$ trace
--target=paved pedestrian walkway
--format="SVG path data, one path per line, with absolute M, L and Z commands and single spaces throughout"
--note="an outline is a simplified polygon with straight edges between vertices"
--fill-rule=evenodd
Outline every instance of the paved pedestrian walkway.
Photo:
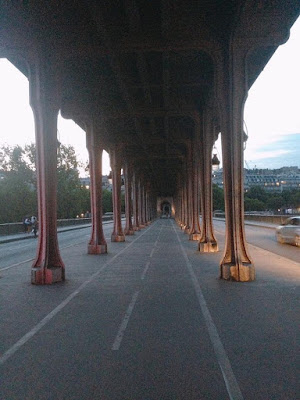
M 234 283 L 218 279 L 218 264 L 222 254 L 198 254 L 196 242 L 191 242 L 172 220 L 158 220 L 123 243 L 110 243 L 108 255 L 95 256 L 86 254 L 86 245 L 79 245 L 62 250 L 66 266 L 66 282 L 45 287 L 29 285 L 30 264 L 5 271 L 0 281 L 1 303 L 1 320 L 0 399 L 73 399 L 136 400 L 263 399 L 297 399 L 299 392 L 297 367 L 300 265 L 250 245 L 257 272 L 257 281 L 249 283 Z M 218 243 L 223 246 L 221 236 Z
M 0 244 L 3 243 L 7 243 L 15 241 L 29 239 L 33 239 L 34 237 L 33 233 L 17 233 L 19 234 L 1 235 L 0 238 Z M 77 225 L 61 227 L 58 228 L 58 233 L 69 231 L 76 229 L 82 229 L 91 226 L 91 224 L 84 224 L 80 225 Z M 245 221 L 245 225 L 250 225 L 264 227 L 272 229 L 275 229 L 277 225 L 269 223 L 252 221 Z M 103 225 L 107 224 L 112 223 L 112 221 L 104 221 Z M 216 220 L 224 221 L 224 219 L 222 218 L 213 218 Z M 125 221 L 124 217 L 122 220 Z

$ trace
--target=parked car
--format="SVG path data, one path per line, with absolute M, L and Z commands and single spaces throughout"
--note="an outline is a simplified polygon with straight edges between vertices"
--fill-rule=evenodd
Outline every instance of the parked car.
M 297 217 L 291 217 L 287 219 L 284 223 L 276 228 L 276 237 L 278 242 L 281 243 L 290 243 L 300 247 L 300 216 L 295 216 Z

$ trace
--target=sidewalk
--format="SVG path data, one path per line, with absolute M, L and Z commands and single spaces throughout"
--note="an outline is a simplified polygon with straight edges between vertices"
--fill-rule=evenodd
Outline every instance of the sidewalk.
M 177 226 L 173 220 L 158 220 L 122 243 L 110 243 L 108 255 L 99 256 L 87 255 L 85 243 L 61 250 L 66 266 L 66 282 L 46 287 L 28 285 L 31 264 L 5 271 L 0 281 L 1 302 L 0 321 L 0 370 L 1 378 L 0 398 L 12 400 L 96 399 L 103 400 L 224 400 L 230 398 L 236 400 L 296 400 L 298 395 L 297 359 L 299 344 L 297 340 L 299 307 L 300 264 L 255 247 L 251 251 L 255 260 L 257 280 L 250 283 L 234 283 L 218 279 L 218 264 L 225 244 L 221 237 L 219 253 L 201 254 L 195 250 L 197 246 Z
M 20 234 L 4 235 L 0 236 L 0 244 L 5 243 L 7 243 L 20 240 L 30 239 L 34 239 L 34 237 L 33 233 L 18 233 Z M 83 229 L 91 226 L 91 224 L 84 224 L 82 225 L 76 225 L 63 227 L 59 227 L 57 230 L 58 233 L 69 231 L 76 229 Z M 110 221 L 106 222 L 103 223 L 103 224 L 112 222 Z
M 33 239 L 34 237 L 32 233 L 28 234 L 29 233 L 18 233 L 20 234 L 6 235 L 0 236 L 0 244 L 5 243 L 7 243 L 15 241 L 29 239 Z M 277 225 L 268 223 L 251 221 L 245 221 L 245 225 L 249 225 L 267 228 L 272 229 L 276 229 Z M 91 224 L 86 224 L 82 225 L 78 225 L 58 228 L 57 231 L 59 233 L 69 231 L 76 229 L 83 229 L 91 226 Z M 107 224 L 112 223 L 112 221 L 104 221 L 103 225 Z M 215 220 L 224 221 L 224 219 L 222 218 L 214 218 Z

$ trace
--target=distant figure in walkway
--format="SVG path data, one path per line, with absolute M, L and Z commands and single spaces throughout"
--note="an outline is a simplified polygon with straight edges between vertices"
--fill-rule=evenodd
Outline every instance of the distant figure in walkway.
M 24 220 L 23 224 L 24 226 L 24 232 L 26 233 L 30 233 L 31 229 L 31 218 L 29 217 L 25 217 Z
M 34 235 L 35 239 L 37 236 L 37 217 L 33 216 L 31 218 L 31 225 L 32 229 L 31 232 L 35 234 Z

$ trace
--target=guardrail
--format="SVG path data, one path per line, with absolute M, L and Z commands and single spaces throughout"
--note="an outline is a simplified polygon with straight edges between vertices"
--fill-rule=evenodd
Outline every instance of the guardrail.
M 251 214 L 245 214 L 244 217 L 245 220 L 249 220 L 263 222 L 271 223 L 279 225 L 283 223 L 287 220 L 287 218 L 291 217 L 293 215 L 271 215 Z M 225 218 L 225 213 L 214 213 L 214 217 L 221 218 Z
M 0 236 L 15 234 L 22 233 L 25 231 L 24 225 L 21 221 L 16 223 L 12 223 L 0 224 Z M 91 223 L 91 218 L 77 218 L 75 219 L 58 219 L 57 222 L 57 227 L 61 227 L 78 225 L 87 224 Z M 106 216 L 105 214 L 102 218 L 103 221 L 108 221 L 113 219 L 113 215 Z

